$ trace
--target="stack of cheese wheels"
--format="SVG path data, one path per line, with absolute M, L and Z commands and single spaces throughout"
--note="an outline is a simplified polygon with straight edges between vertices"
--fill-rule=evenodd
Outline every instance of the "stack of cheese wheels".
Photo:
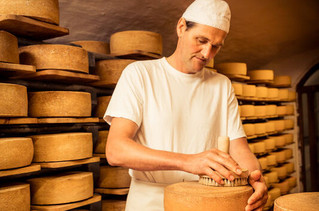
M 274 133 L 275 131 L 275 123 L 271 121 L 267 121 L 269 122 L 266 122 L 266 133 Z
M 82 41 L 74 41 L 70 43 L 74 44 L 79 45 L 86 50 L 90 52 L 101 54 L 109 54 L 110 52 L 110 48 L 108 43 L 102 41 L 84 40 Z
M 10 169 L 17 168 L 30 165 L 32 161 L 34 153 L 33 143 L 32 142 L 31 138 L 17 137 L 16 138 L 12 137 L 10 138 L 0 138 L 0 170 Z
M 278 116 L 282 116 L 286 115 L 286 106 L 277 106 L 277 114 Z
M 260 123 L 255 123 L 255 134 L 260 135 L 265 134 L 266 132 L 266 123 L 264 122 Z
M 255 135 L 255 125 L 253 124 L 249 124 L 249 123 L 247 124 L 243 124 L 243 128 L 246 134 L 246 136 L 251 136 Z
M 305 192 L 301 193 L 298 193 L 290 194 L 277 198 L 274 203 L 274 210 L 277 211 L 317 211 L 319 206 L 319 192 Z
M 100 169 L 100 175 L 99 180 L 97 184 L 98 187 L 103 188 L 127 188 L 130 186 L 131 178 L 129 174 L 128 173 L 128 169 L 126 168 L 121 167 L 101 166 Z
M 270 84 L 270 86 L 275 87 L 289 87 L 291 84 L 291 77 L 286 75 L 282 75 L 280 76 L 275 76 L 274 79 L 273 83 Z
M 243 97 L 253 98 L 256 97 L 256 86 L 254 85 L 243 84 Z
M 232 81 L 232 87 L 233 85 L 235 95 L 238 96 L 242 96 L 243 94 L 243 84 L 237 83 L 233 83 Z
M 0 8 L 0 14 L 9 15 L 19 15 L 24 16 L 31 17 L 38 20 L 51 23 L 58 25 L 59 25 L 59 4 L 58 0 L 16 0 L 12 1 L 4 0 L 0 0 L 1 7 Z
M 278 149 L 278 147 L 282 147 L 286 145 L 286 139 L 284 135 L 274 135 L 276 136 L 271 136 L 271 139 L 272 137 L 275 141 L 275 145 Z
M 255 111 L 255 116 L 257 117 L 261 117 L 259 118 L 264 117 L 266 116 L 266 112 L 267 108 L 266 105 L 257 105 L 254 107 Z
M 164 207 L 165 211 L 193 211 L 214 210 L 225 211 L 240 210 L 244 210 L 248 199 L 253 192 L 252 188 L 249 186 L 227 187 L 222 188 L 203 185 L 196 182 L 180 182 L 182 183 L 177 183 L 167 186 L 164 190 Z
M 32 65 L 36 66 L 36 70 L 62 70 L 78 72 L 83 73 L 89 73 L 88 55 L 87 51 L 80 47 L 71 46 L 67 45 L 55 44 L 42 44 L 38 45 L 32 45 L 19 48 L 20 58 L 20 63 L 23 64 Z
M 268 105 L 266 105 L 266 115 L 271 117 L 272 116 L 276 116 L 277 114 L 277 106 L 272 104 Z
M 125 211 L 126 201 L 124 200 L 118 200 L 112 199 L 114 200 L 102 200 L 102 211 Z
M 260 158 L 258 160 L 260 164 L 262 170 L 266 170 L 268 167 L 267 159 L 264 157 Z
M 274 79 L 274 71 L 272 70 L 252 70 L 248 71 L 248 73 L 249 77 L 250 75 L 250 80 L 253 81 L 273 81 Z
M 49 162 L 62 161 L 77 160 L 92 157 L 92 147 L 93 149 L 92 133 L 77 132 L 75 133 L 47 134 L 41 135 L 35 135 L 31 136 L 34 144 L 34 155 L 33 162 Z
M 269 184 L 272 184 L 278 182 L 278 173 L 276 172 L 272 172 L 274 171 L 266 173 L 263 175 L 268 177 Z
M 279 95 L 279 91 L 278 88 L 268 88 L 268 93 L 267 98 L 271 100 L 277 100 Z
M 19 183 L 13 183 L 11 184 L 1 184 L 0 189 L 0 210 L 6 211 L 13 210 L 26 211 L 30 211 L 30 186 L 29 184 Z
M 281 195 L 284 195 L 288 193 L 289 191 L 290 190 L 288 181 L 284 180 L 285 181 L 282 181 L 278 183 L 275 183 L 274 182 L 273 187 L 281 189 L 280 190 Z
M 91 116 L 91 94 L 85 92 L 63 91 L 41 91 L 39 92 L 32 92 L 28 93 L 29 95 L 29 115 L 33 117 L 86 117 Z
M 271 154 L 276 156 L 276 159 L 277 163 L 284 163 L 286 159 L 286 155 L 284 151 L 282 150 L 280 151 L 278 151 L 270 153 Z
M 18 41 L 16 37 L 13 35 L 5 31 L 0 31 L 0 62 L 16 63 L 20 63 L 19 62 Z M 3 6 L 1 4 L 0 11 Z M 0 13 L 1 15 L 1 11 Z
M 288 145 L 292 143 L 293 143 L 293 134 L 289 133 L 282 135 L 285 137 L 285 141 L 286 145 Z
M 218 63 L 220 64 L 216 64 L 215 67 L 217 70 L 219 72 L 226 75 L 247 75 L 247 67 L 246 63 Z
M 136 60 L 122 59 L 114 59 L 110 60 L 103 60 L 99 61 L 96 63 L 95 74 L 99 76 L 100 76 L 100 80 L 104 82 L 107 85 L 112 85 L 114 86 L 118 81 L 122 73 L 126 66 L 135 61 Z
M 278 96 L 279 100 L 286 101 L 288 101 L 288 98 L 289 94 L 288 89 L 278 89 Z
M 147 31 L 121 31 L 123 32 L 118 32 L 111 35 L 110 40 L 110 50 L 111 54 L 124 54 L 129 53 L 133 51 L 140 51 L 157 54 L 158 55 L 162 55 L 162 36 L 158 33 Z
M 285 119 L 284 121 L 285 129 L 287 130 L 295 128 L 294 127 L 294 119 Z
M 294 113 L 294 105 L 290 104 L 291 105 L 286 105 L 286 115 L 293 115 Z
M 110 131 L 106 130 L 103 130 L 98 132 L 98 140 L 94 150 L 94 153 L 101 154 L 105 154 L 106 142 L 107 142 L 108 132 Z
M 293 153 L 292 149 L 288 148 L 284 149 L 284 150 L 286 158 L 286 160 L 291 159 L 293 154 Z
M 276 166 L 277 164 L 276 155 L 275 155 L 270 154 L 266 156 L 267 160 L 268 166 Z
M 296 187 L 297 183 L 297 181 L 296 177 L 292 176 L 290 177 L 289 177 L 285 180 L 288 182 L 289 186 L 289 191 L 295 187 Z
M 264 154 L 266 151 L 265 147 L 265 143 L 261 141 L 253 143 L 254 147 L 254 153 L 257 154 Z
M 28 115 L 28 104 L 27 87 L 25 86 L 13 84 L 4 83 L 0 83 L 0 117 L 24 117 Z
M 87 199 L 93 196 L 93 172 L 66 172 L 61 174 L 43 177 L 28 179 L 27 181 L 31 186 L 31 203 L 37 205 L 46 205 L 59 204 L 70 203 L 79 201 Z
M 295 101 L 296 99 L 296 92 L 292 91 L 288 91 L 288 101 Z
M 287 176 L 287 170 L 286 166 L 282 165 L 284 166 L 280 166 L 272 168 L 271 167 L 271 171 L 276 172 L 277 172 L 278 178 L 281 179 L 285 179 Z
M 95 110 L 94 116 L 101 118 L 103 118 L 106 111 L 106 110 L 111 98 L 111 96 L 102 96 L 97 98 L 97 106 Z
M 268 88 L 266 87 L 261 86 L 257 86 L 256 89 L 256 97 L 259 99 L 266 99 L 268 96 Z
M 253 105 L 242 105 L 238 106 L 240 107 L 240 116 L 243 117 L 254 117 L 255 115 L 255 106 Z
M 270 195 L 273 202 L 279 197 L 281 196 L 280 189 L 278 188 L 273 188 L 269 190 L 268 193 Z
M 262 141 L 265 143 L 266 152 L 269 152 L 275 149 L 275 139 L 271 138 L 268 138 Z
M 285 128 L 285 121 L 283 120 L 273 120 L 275 124 L 275 127 L 276 131 L 283 131 Z

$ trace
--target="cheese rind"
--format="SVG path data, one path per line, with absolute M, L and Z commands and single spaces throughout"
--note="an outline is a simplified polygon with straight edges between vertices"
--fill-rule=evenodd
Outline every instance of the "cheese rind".
M 102 130 L 104 131 L 99 131 L 98 134 L 98 140 L 95 147 L 94 152 L 94 153 L 105 154 L 105 151 L 107 139 L 109 131 L 107 130 Z
M 296 92 L 294 91 L 288 91 L 288 101 L 296 101 Z
M 256 97 L 259 98 L 263 99 L 268 97 L 268 89 L 267 87 L 257 86 L 256 89 Z
M 267 121 L 269 122 L 266 122 L 266 131 L 267 133 L 271 133 L 275 131 L 275 123 L 271 121 Z
M 263 81 L 274 80 L 274 71 L 272 70 L 252 70 L 248 71 L 248 73 L 249 77 L 250 75 L 250 80 L 255 81 Z
M 268 166 L 267 158 L 263 157 L 261 158 L 258 159 L 258 160 L 262 169 L 262 170 L 266 170 Z
M 255 105 L 254 110 L 255 108 L 255 116 L 258 117 L 265 117 L 267 114 L 267 107 L 264 105 Z
M 286 106 L 277 106 L 277 114 L 278 116 L 282 116 L 286 115 Z
M 281 196 L 281 193 L 279 188 L 273 188 L 267 192 L 271 195 L 272 200 L 274 201 L 279 197 Z
M 255 106 L 253 105 L 242 105 L 238 106 L 240 107 L 240 116 L 243 117 L 251 117 L 255 116 Z
M 266 105 L 266 115 L 269 116 L 273 116 L 277 115 L 277 106 L 275 105 Z
M 294 119 L 285 119 L 284 122 L 284 126 L 286 130 L 293 129 L 294 127 Z
M 30 186 L 29 184 L 19 183 L 13 183 L 11 184 L 1 184 L 0 189 L 0 210 L 7 211 L 13 210 L 20 211 L 30 211 Z
M 286 210 L 293 211 L 317 211 L 319 206 L 319 199 L 318 201 L 319 196 L 319 192 L 304 192 L 302 193 L 298 193 L 290 194 L 283 196 L 280 197 L 275 200 L 274 207 L 274 211 L 288 211 Z
M 277 165 L 276 155 L 273 155 L 271 154 L 266 156 L 268 165 L 270 166 L 274 166 Z
M 283 182 L 275 183 L 274 182 L 273 187 L 281 189 L 280 190 L 281 195 L 287 194 L 288 193 L 290 188 L 289 189 L 289 185 L 288 181 L 281 181 Z
M 243 128 L 247 136 L 251 136 L 255 135 L 255 125 L 253 124 L 243 124 Z
M 18 46 L 18 42 L 17 38 L 13 35 L 5 31 L 0 31 L 0 62 L 4 62 L 13 63 L 19 64 L 19 57 Z M 0 11 L 2 6 L 1 4 Z
M 74 41 L 70 43 L 74 44 L 79 45 L 84 49 L 91 52 L 102 54 L 109 54 L 110 52 L 110 48 L 108 43 L 102 41 L 84 40 L 82 41 Z
M 265 145 L 266 151 L 271 151 L 275 149 L 275 139 L 271 138 L 268 138 L 262 141 L 266 144 Z
M 129 174 L 128 175 L 128 170 L 127 168 L 119 167 L 101 166 L 100 169 L 100 175 L 99 180 L 97 184 L 98 187 L 105 188 L 127 188 L 130 186 L 131 178 Z
M 266 132 L 266 123 L 262 122 L 264 123 L 257 123 L 253 124 L 255 125 L 255 133 L 259 135 L 261 134 L 265 134 Z
M 218 63 L 220 64 L 215 64 L 215 69 L 216 67 L 217 71 L 223 74 L 236 75 L 247 75 L 247 67 L 246 63 Z
M 243 84 L 237 83 L 232 83 L 232 85 L 234 89 L 235 95 L 241 96 L 242 94 L 243 96 Z
M 271 168 L 271 171 L 276 172 L 277 172 L 279 180 L 280 179 L 285 179 L 287 176 L 287 170 L 286 166 L 282 165 L 284 166 L 282 166 Z
M 254 85 L 243 84 L 243 96 L 246 97 L 256 97 L 256 86 Z
M 95 110 L 94 116 L 101 118 L 103 118 L 106 111 L 106 109 L 110 101 L 111 97 L 112 96 L 101 96 L 103 97 L 98 97 L 97 100 L 97 106 Z
M 268 177 L 268 180 L 270 184 L 274 183 L 278 181 L 278 173 L 273 171 L 271 172 L 265 173 L 264 175 Z
M 278 88 L 268 88 L 268 93 L 267 98 L 270 99 L 274 99 L 272 100 L 278 99 L 279 93 L 279 92 Z
M 278 96 L 279 100 L 282 100 L 287 101 L 289 96 L 289 94 L 288 89 L 278 89 Z
M 274 79 L 273 83 L 270 85 L 273 87 L 289 87 L 291 84 L 291 77 L 286 75 L 283 75 L 279 76 L 275 76 Z
M 125 211 L 126 201 L 124 200 L 102 200 L 102 211 Z

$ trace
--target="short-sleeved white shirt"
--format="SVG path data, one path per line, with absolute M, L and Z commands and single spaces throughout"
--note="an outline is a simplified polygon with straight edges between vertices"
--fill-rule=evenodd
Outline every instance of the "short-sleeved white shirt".
M 218 136 L 229 136 L 230 140 L 245 137 L 238 111 L 238 104 L 230 81 L 227 77 L 209 70 L 205 69 L 195 74 L 185 74 L 173 68 L 167 61 L 165 57 L 157 60 L 140 61 L 132 63 L 126 67 L 121 76 L 115 89 L 105 114 L 104 119 L 110 124 L 112 117 L 119 117 L 126 118 L 136 123 L 139 128 L 134 139 L 136 142 L 153 149 L 189 154 L 199 153 L 209 149 L 217 147 L 217 140 Z M 184 181 L 198 179 L 198 176 L 182 171 L 142 171 L 130 170 L 130 174 L 133 178 L 144 181 L 168 184 Z

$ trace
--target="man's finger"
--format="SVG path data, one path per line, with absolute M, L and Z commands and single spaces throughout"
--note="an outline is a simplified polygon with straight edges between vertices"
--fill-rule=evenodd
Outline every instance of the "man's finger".
M 245 211 L 255 210 L 262 209 L 262 208 L 265 204 L 266 203 L 268 198 L 268 194 L 264 194 L 259 200 L 252 204 L 248 204 L 245 208 Z
M 239 175 L 243 172 L 242 171 L 239 165 L 233 160 L 229 154 L 219 151 L 218 154 L 219 155 L 215 157 L 214 160 L 224 166 L 228 169 L 235 173 Z

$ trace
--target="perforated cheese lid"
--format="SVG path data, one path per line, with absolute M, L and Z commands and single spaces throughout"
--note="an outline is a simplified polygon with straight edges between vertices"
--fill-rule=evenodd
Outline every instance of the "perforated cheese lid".
M 0 186 L 0 210 L 7 211 L 14 210 L 25 211 L 29 211 L 30 209 L 30 186 L 29 184 L 21 183 L 16 183 L 6 184 L 2 183 Z
M 98 117 L 103 118 L 106 111 L 106 110 L 111 98 L 111 96 L 102 96 L 97 98 L 97 106 L 94 113 L 94 116 Z
M 252 70 L 248 71 L 248 73 L 249 77 L 250 75 L 250 80 L 255 81 L 270 81 L 274 80 L 274 71 L 272 70 Z
M 276 211 L 284 211 L 288 210 L 295 211 L 317 211 L 319 206 L 319 192 L 304 192 L 302 193 L 298 193 L 290 194 L 283 196 L 282 196 L 275 200 L 275 202 L 274 206 Z
M 94 150 L 95 153 L 104 154 L 105 154 L 106 142 L 107 142 L 108 132 L 110 131 L 106 130 L 102 130 L 104 131 L 99 131 L 98 134 L 98 140 Z
M 5 31 L 1 31 L 0 29 L 0 62 L 16 63 L 17 65 L 19 62 L 18 43 L 18 42 L 17 38 L 13 35 Z M 3 5 L 0 6 L 3 7 Z M 0 10 L 1 12 L 1 7 Z
M 218 71 L 219 72 L 223 74 L 238 75 L 247 75 L 247 67 L 246 63 L 218 63 L 220 64 L 215 64 L 215 67 Z
M 109 43 L 104 42 L 102 41 L 84 40 L 82 41 L 74 41 L 70 43 L 74 44 L 79 45 L 86 50 L 92 52 L 102 54 L 109 54 L 110 52 L 110 48 Z
M 97 184 L 98 187 L 107 188 L 126 188 L 130 186 L 131 178 L 129 174 L 128 175 L 128 170 L 127 168 L 119 167 L 103 166 L 100 166 L 100 175 L 99 180 Z

